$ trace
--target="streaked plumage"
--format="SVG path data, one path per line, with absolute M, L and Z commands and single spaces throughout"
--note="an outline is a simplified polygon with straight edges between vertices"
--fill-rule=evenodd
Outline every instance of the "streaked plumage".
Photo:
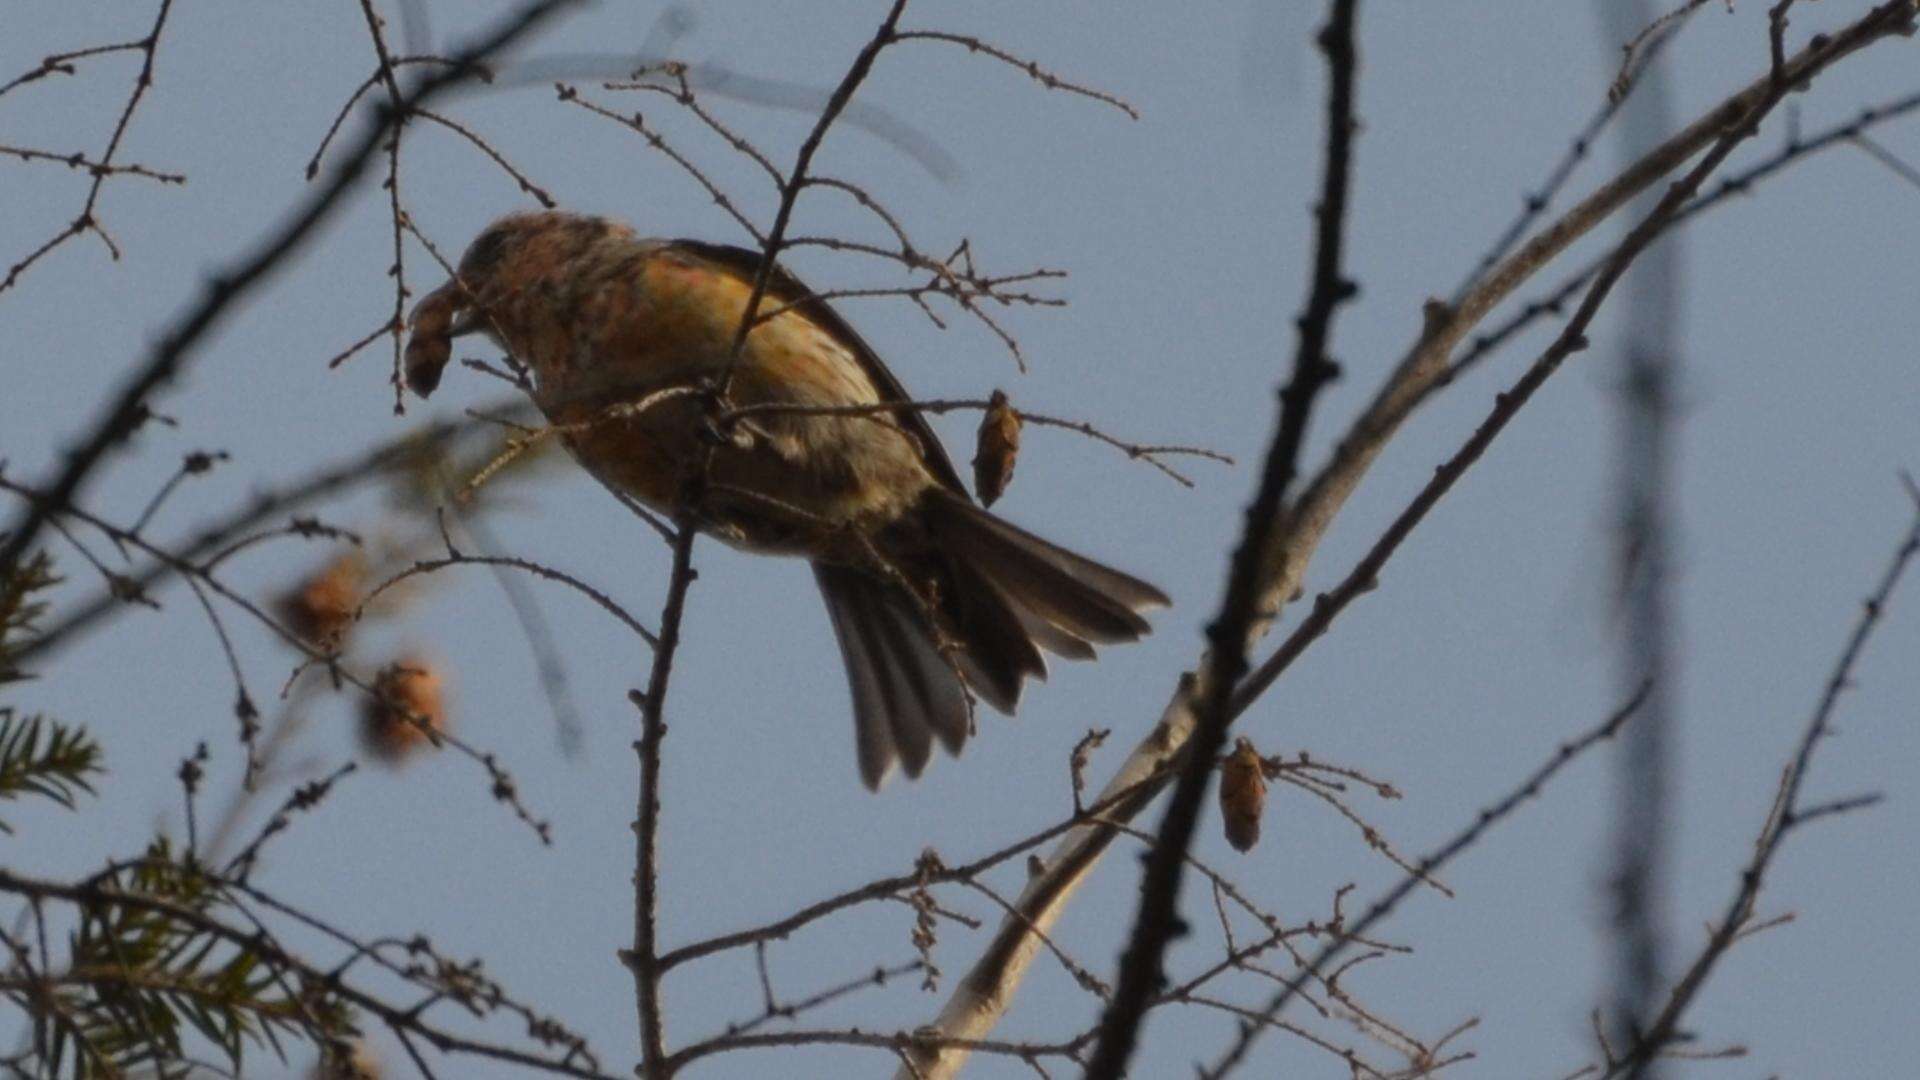
M 958 754 L 971 728 L 966 687 L 1003 713 L 1015 710 L 1024 678 L 1046 674 L 1041 649 L 1072 658 L 1092 658 L 1092 644 L 1135 640 L 1149 629 L 1138 611 L 1168 602 L 1154 587 L 1036 538 L 973 504 L 925 417 L 911 408 L 856 417 L 765 413 L 717 432 L 703 395 L 648 396 L 721 378 L 760 261 L 756 252 L 696 242 L 645 239 L 606 219 L 550 211 L 506 217 L 480 234 L 462 259 L 458 277 L 416 307 L 408 381 L 423 396 L 436 387 L 452 335 L 482 330 L 532 373 L 535 399 L 581 463 L 609 486 L 667 514 L 687 490 L 688 471 L 705 467 L 694 515 L 704 530 L 741 549 L 810 558 L 848 669 L 862 779 L 876 788 L 896 760 L 917 777 L 936 742 Z M 858 405 L 910 400 L 900 384 L 850 326 L 784 271 L 776 270 L 760 311 L 781 311 L 753 329 L 727 389 L 731 404 Z M 652 400 L 640 414 L 609 420 L 608 408 Z

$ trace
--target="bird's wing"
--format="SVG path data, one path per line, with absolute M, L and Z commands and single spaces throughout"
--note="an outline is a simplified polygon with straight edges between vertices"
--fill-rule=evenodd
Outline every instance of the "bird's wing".
M 813 298 L 814 292 L 777 263 L 769 280 L 770 298 L 781 304 L 791 304 L 833 335 L 856 359 L 885 401 L 912 401 L 904 387 L 873 350 L 828 303 Z M 919 442 L 925 462 L 935 477 L 944 485 L 964 498 L 971 498 L 942 443 L 920 410 L 903 408 L 892 413 L 901 426 Z M 758 273 L 762 260 L 762 253 L 742 248 L 687 239 L 669 241 L 667 247 L 713 263 L 750 281 Z

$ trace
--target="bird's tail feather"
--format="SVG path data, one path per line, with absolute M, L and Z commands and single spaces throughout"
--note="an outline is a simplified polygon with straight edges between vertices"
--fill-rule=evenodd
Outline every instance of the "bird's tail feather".
M 952 562 L 969 566 L 992 583 L 1030 623 L 1040 622 L 1082 642 L 1082 647 L 1050 648 L 1064 656 L 1091 655 L 1086 643 L 1116 643 L 1136 640 L 1150 631 L 1139 611 L 1170 604 L 1166 595 L 1152 585 L 1043 540 L 953 493 L 934 489 L 925 498 L 929 531 Z
M 953 754 L 958 753 L 969 731 L 970 709 L 958 677 L 934 644 L 926 619 L 900 587 L 849 568 L 817 563 L 813 566 L 847 669 L 853 697 L 857 757 L 862 779 L 870 789 L 877 788 L 897 759 L 909 776 L 917 777 L 928 761 L 934 736 Z
M 963 684 L 1002 713 L 1014 712 L 1026 676 L 1046 677 L 1041 649 L 1072 659 L 1092 659 L 1094 643 L 1132 642 L 1150 631 L 1140 610 L 1168 604 L 1166 596 L 1151 585 L 1052 544 L 1002 520 L 959 495 L 936 489 L 924 497 L 922 520 L 936 557 L 937 615 L 898 584 L 856 569 L 815 563 L 815 570 L 848 670 L 853 699 L 860 770 L 867 787 L 876 788 L 897 760 L 909 776 L 918 776 L 929 759 L 934 738 L 956 755 L 970 732 L 971 716 Z

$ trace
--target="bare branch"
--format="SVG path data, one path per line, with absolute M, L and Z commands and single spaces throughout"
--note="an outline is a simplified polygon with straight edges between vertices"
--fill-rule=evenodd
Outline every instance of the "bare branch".
M 7 539 L 0 549 L 0 567 L 14 567 L 32 546 L 50 513 L 75 501 L 98 464 L 147 416 L 147 396 L 173 380 L 194 358 L 202 339 L 224 322 L 230 311 L 283 263 L 304 248 L 318 227 L 333 215 L 399 117 L 391 114 L 378 118 L 336 168 L 330 181 L 285 222 L 230 268 L 214 276 L 203 297 L 176 318 L 142 366 L 131 375 L 74 448 L 56 478 L 41 487 L 46 498 L 32 504 L 3 530 Z M 447 70 L 424 80 L 406 102 L 408 107 L 421 106 L 471 74 L 475 65 L 526 35 L 575 0 L 536 0 L 502 22 L 466 51 Z M 122 128 L 138 98 L 137 93 L 122 118 Z M 163 17 L 172 0 L 164 0 Z
M 1065 80 L 1044 69 L 1036 62 L 1023 59 L 974 36 L 939 31 L 911 30 L 892 33 L 891 40 L 897 42 L 919 40 L 941 42 L 962 46 L 972 53 L 988 56 L 1022 71 L 1046 88 L 1081 96 L 1112 106 L 1136 121 L 1141 117 L 1136 108 L 1113 94 Z

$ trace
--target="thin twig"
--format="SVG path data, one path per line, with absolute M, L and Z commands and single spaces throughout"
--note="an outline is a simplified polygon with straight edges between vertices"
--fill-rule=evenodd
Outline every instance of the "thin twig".
M 800 146 L 793 167 L 786 176 L 772 226 L 761 241 L 762 256 L 728 353 L 728 361 L 712 399 L 717 403 L 726 401 L 745 349 L 745 345 L 772 280 L 772 276 L 782 251 L 793 210 L 808 177 L 811 163 L 824 138 L 870 72 L 881 50 L 891 41 L 908 0 L 894 0 L 875 34 L 856 56 Z
M 779 402 L 756 403 L 727 409 L 715 421 L 722 426 L 758 416 L 810 416 L 865 417 L 890 424 L 892 414 L 902 411 L 914 411 L 937 415 L 958 411 L 983 411 L 993 407 L 992 399 L 941 399 L 924 401 L 888 401 L 869 404 L 843 405 L 808 405 Z M 1195 446 L 1135 443 L 1112 436 L 1088 422 L 1015 409 L 1022 422 L 1038 426 L 1073 431 L 1119 450 L 1130 458 L 1148 463 L 1184 486 L 1193 487 L 1193 481 L 1158 459 L 1165 456 L 1193 456 L 1229 465 L 1236 464 L 1232 457 L 1214 450 Z
M 74 169 L 84 170 L 97 177 L 120 175 L 138 176 L 167 184 L 184 184 L 187 178 L 182 174 L 159 171 L 140 164 L 115 165 L 88 159 L 80 152 L 65 154 L 9 145 L 0 144 L 0 155 L 12 156 L 27 162 L 45 162 L 62 164 Z
M 73 503 L 98 465 L 147 415 L 146 398 L 172 380 L 193 360 L 202 341 L 280 264 L 304 248 L 321 224 L 330 218 L 366 170 L 368 162 L 399 117 L 391 114 L 377 118 L 335 169 L 329 182 L 284 223 L 252 247 L 239 261 L 210 280 L 203 296 L 180 314 L 163 333 L 145 362 L 126 380 L 68 455 L 56 479 L 40 487 L 46 498 L 32 503 L 3 530 L 7 538 L 0 550 L 0 568 L 15 567 L 32 546 L 50 514 Z M 424 80 L 405 104 L 411 107 L 423 105 L 472 73 L 479 61 L 519 40 L 575 0 L 535 0 L 499 24 L 458 57 L 448 69 Z M 172 0 L 163 0 L 162 13 Z
M 414 577 L 461 565 L 471 565 L 517 569 L 568 586 L 591 600 L 652 647 L 659 645 L 657 637 L 619 604 L 599 590 L 571 575 L 532 560 L 510 556 L 475 555 L 455 550 L 445 557 L 417 560 L 411 565 L 393 574 L 362 597 L 355 613 L 356 620 L 378 598 L 388 590 Z
M 1374 903 L 1345 933 L 1326 944 L 1291 983 L 1280 989 L 1259 1012 L 1262 1017 L 1276 1018 L 1305 984 L 1346 951 L 1349 946 L 1387 916 L 1430 875 L 1475 844 L 1485 832 L 1538 793 L 1560 770 L 1594 746 L 1615 736 L 1642 703 L 1649 687 L 1645 687 L 1598 725 L 1559 747 L 1555 753 L 1510 793 L 1478 814 L 1472 823 L 1435 851 L 1419 860 L 1416 873 L 1405 875 L 1398 884 Z M 1238 1039 L 1204 1076 L 1221 1077 L 1238 1064 L 1258 1036 L 1259 1028 L 1243 1028 Z
M 660 784 L 661 744 L 667 729 L 664 714 L 667 692 L 680 636 L 687 592 L 697 576 L 690 561 L 696 532 L 684 515 L 678 522 L 667 596 L 663 605 L 647 691 L 631 695 L 641 715 L 642 732 L 633 745 L 640 762 L 640 784 L 635 825 L 636 843 L 634 944 L 625 959 L 634 977 L 643 1055 L 642 1075 L 653 1080 L 665 1080 L 675 1070 L 667 1064 L 660 982 L 665 970 L 658 951 L 658 832 L 661 807 Z
M 891 40 L 897 42 L 920 40 L 957 44 L 976 54 L 986 55 L 1024 72 L 1047 89 L 1082 96 L 1112 106 L 1136 121 L 1140 119 L 1140 111 L 1120 98 L 1110 93 L 1062 79 L 1043 68 L 1036 62 L 1023 59 L 973 36 L 939 31 L 911 30 L 892 33 Z
M 171 10 L 172 0 L 161 0 L 151 28 L 144 38 L 129 46 L 142 52 L 142 65 L 105 148 L 91 169 L 92 179 L 84 204 L 73 221 L 53 237 L 10 268 L 4 279 L 0 279 L 0 293 L 12 287 L 33 264 L 69 239 L 90 231 L 100 238 L 114 260 L 119 260 L 119 250 L 98 219 L 97 207 L 105 181 L 115 174 L 114 159 L 136 111 L 153 82 L 153 74 L 160 38 Z M 112 45 L 47 58 L 39 68 L 0 88 L 0 95 L 20 83 L 62 69 L 63 60 L 129 49 L 128 45 Z M 10 566 L 25 550 L 14 551 L 10 544 L 6 553 L 0 553 L 0 567 Z

